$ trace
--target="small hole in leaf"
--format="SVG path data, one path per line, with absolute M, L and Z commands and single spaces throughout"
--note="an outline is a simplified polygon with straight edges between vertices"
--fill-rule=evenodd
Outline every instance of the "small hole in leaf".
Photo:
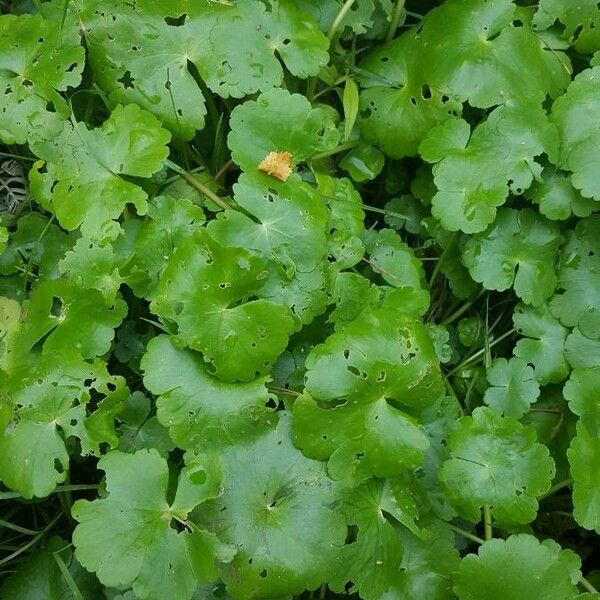
M 75 426 L 76 426 L 78 421 L 76 420 L 78 419 L 71 419 L 70 422 L 70 426 L 74 427 Z
M 431 98 L 432 96 L 430 87 L 426 84 L 424 84 L 421 89 L 421 93 L 422 97 L 426 100 Z
M 259 576 L 262 578 L 266 578 L 267 576 L 267 571 L 268 570 L 264 569 L 259 573 Z
M 63 308 L 64 304 L 61 298 L 54 296 L 52 298 L 52 303 L 50 309 L 50 316 L 57 318 L 63 316 Z
M 347 370 L 351 372 L 352 374 L 356 376 L 360 376 L 361 374 L 359 370 L 360 369 L 358 369 L 352 365 L 348 365 L 350 366 L 347 366 Z
M 415 97 L 411 97 L 410 100 L 411 104 L 414 104 L 412 105 L 417 106 L 417 101 Z
M 186 21 L 188 16 L 186 12 L 178 17 L 165 17 L 164 20 L 167 25 L 172 26 L 178 27 L 184 25 Z
M 50 112 L 51 113 L 55 113 L 56 111 L 56 109 L 54 104 L 52 101 L 48 101 L 46 104 L 46 111 Z
M 131 73 L 130 71 L 125 71 L 121 78 L 117 80 L 122 85 L 124 89 L 131 89 L 135 86 L 133 85 L 135 80 L 132 78 Z
M 512 21 L 512 25 L 515 27 L 521 27 L 523 26 L 523 22 L 519 19 L 516 19 Z
M 55 459 L 54 462 L 54 467 L 57 472 L 62 474 L 64 471 L 64 469 L 62 463 L 57 459 Z
M 291 42 L 292 41 L 288 38 L 285 38 L 282 43 L 284 46 L 288 46 Z
M 389 61 L 389 57 L 387 56 L 382 56 L 380 60 L 383 63 L 387 63 Z

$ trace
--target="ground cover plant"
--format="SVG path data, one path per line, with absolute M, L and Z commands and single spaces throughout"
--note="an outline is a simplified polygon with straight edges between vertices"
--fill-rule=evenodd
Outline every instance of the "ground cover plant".
M 351 597 L 366 600 L 579 600 L 600 598 L 600 215 L 600 4 L 587 0 L 394 0 L 17 0 L 1 3 L 0 36 L 0 599 L 4 600 L 187 600 Z

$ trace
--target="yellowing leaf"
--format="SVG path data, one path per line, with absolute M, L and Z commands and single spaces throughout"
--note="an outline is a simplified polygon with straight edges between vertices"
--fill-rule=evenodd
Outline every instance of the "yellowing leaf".
M 259 170 L 280 180 L 285 182 L 289 177 L 292 171 L 292 154 L 287 151 L 279 152 L 273 151 L 268 153 L 258 166 Z

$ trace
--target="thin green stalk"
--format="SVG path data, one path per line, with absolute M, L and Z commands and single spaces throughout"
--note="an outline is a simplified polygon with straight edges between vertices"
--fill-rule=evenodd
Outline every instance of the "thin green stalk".
M 66 485 L 58 486 L 50 493 L 52 494 L 64 492 L 79 491 L 97 490 L 99 485 L 93 484 L 73 484 L 71 485 Z M 22 493 L 16 492 L 0 492 L 0 501 L 14 499 L 23 497 Z
M 483 506 L 483 512 L 484 534 L 485 540 L 491 540 L 493 537 L 492 522 L 491 509 L 489 505 L 485 504 Z
M 0 566 L 1 566 L 9 562 L 33 546 L 45 535 L 49 532 L 63 515 L 62 510 L 49 524 L 26 544 L 20 547 L 9 555 L 0 560 Z
M 354 4 L 355 0 L 346 0 L 346 1 L 336 16 L 332 24 L 328 33 L 328 37 L 330 41 L 333 40 L 343 20 Z
M 0 152 L 0 157 L 9 158 L 34 162 L 39 159 L 37 159 L 32 157 L 23 156 L 15 154 L 3 152 Z
M 165 163 L 168 167 L 179 173 L 185 180 L 188 183 L 207 197 L 224 210 L 232 210 L 232 207 L 229 205 L 221 198 L 206 186 L 200 182 L 189 173 L 171 161 L 166 159 Z
M 358 146 L 359 142 L 355 141 L 351 141 L 340 145 L 333 149 L 319 153 L 314 154 L 310 160 L 318 160 L 337 154 L 344 152 Z
M 430 279 L 428 285 L 428 289 L 431 290 L 433 286 L 440 271 L 441 266 L 443 262 L 446 257 L 448 252 L 453 245 L 454 241 L 456 237 L 457 233 L 454 233 L 452 236 L 450 241 L 443 250 L 435 267 L 433 271 Z
M 479 544 L 483 544 L 485 540 L 465 530 L 450 523 L 448 523 L 449 528 L 455 532 L 463 537 L 472 541 Z
M 458 309 L 447 318 L 442 321 L 441 325 L 445 326 L 450 324 L 459 318 L 472 307 L 477 298 L 476 299 L 465 303 Z
M 71 574 L 67 566 L 61 556 L 56 551 L 53 555 L 56 562 L 70 590 L 74 600 L 85 600 L 83 596 Z
M 557 492 L 564 488 L 569 487 L 573 484 L 573 478 L 568 478 L 561 481 L 552 486 L 547 492 L 540 497 L 540 499 L 544 499 L 553 495 Z
M 322 584 L 320 588 L 319 596 L 319 600 L 325 600 L 327 588 L 327 586 L 326 584 Z
M 584 577 L 582 576 L 578 583 L 582 587 L 587 591 L 592 593 L 595 594 L 599 593 L 599 590 L 593 585 Z
M 405 2 L 405 0 L 397 0 L 394 9 L 391 19 L 390 26 L 386 38 L 386 42 L 390 42 L 394 37 L 398 28 L 402 13 L 403 13 Z
M 0 526 L 26 535 L 35 535 L 39 534 L 39 531 L 28 529 L 4 520 L 0 518 Z
M 515 333 L 516 329 L 512 329 L 490 342 L 488 346 L 483 348 L 466 359 L 462 361 L 459 365 L 450 371 L 447 375 L 448 377 L 459 371 L 463 368 L 483 355 L 490 349 L 494 346 Z

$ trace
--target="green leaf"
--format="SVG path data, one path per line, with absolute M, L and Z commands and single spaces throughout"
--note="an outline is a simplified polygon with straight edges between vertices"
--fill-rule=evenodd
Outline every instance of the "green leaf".
M 0 255 L 5 251 L 9 237 L 8 231 L 6 227 L 0 226 Z
M 59 560 L 68 567 L 68 573 L 85 600 L 100 600 L 102 597 L 99 584 L 95 577 L 82 568 L 78 561 L 74 558 L 67 542 L 58 538 L 50 538 L 48 547 L 29 556 L 19 564 L 17 571 L 6 579 L 0 589 L 0 593 L 3 600 L 73 600 L 74 595 L 59 566 Z
M 419 144 L 431 128 L 445 121 L 449 115 L 460 114 L 461 104 L 441 86 L 430 86 L 424 71 L 428 56 L 414 30 L 409 30 L 391 42 L 374 49 L 360 62 L 357 71 L 362 89 L 360 96 L 360 115 L 359 124 L 362 136 L 369 143 L 376 145 L 387 155 L 395 159 L 416 155 Z
M 316 316 L 325 311 L 327 282 L 325 263 L 327 255 L 326 232 L 329 216 L 317 192 L 309 185 L 292 178 L 283 183 L 260 173 L 242 175 L 234 187 L 236 203 L 245 211 L 224 211 L 208 225 L 208 232 L 224 246 L 235 246 L 255 251 L 268 262 L 268 275 L 258 297 L 287 306 L 302 324 L 309 323 Z
M 360 144 L 345 155 L 340 162 L 339 166 L 347 172 L 353 180 L 360 183 L 374 179 L 379 175 L 383 168 L 385 160 L 384 156 L 375 146 Z
M 455 590 L 461 600 L 503 600 L 507 598 L 543 598 L 549 600 L 567 600 L 574 599 L 578 592 L 576 587 L 581 575 L 579 570 L 581 562 L 578 556 L 569 550 L 562 550 L 558 544 L 549 538 L 540 543 L 534 536 L 526 534 L 510 535 L 507 540 L 493 539 L 482 544 L 477 555 L 469 554 L 461 561 L 460 570 L 455 580 Z
M 563 393 L 564 397 L 568 402 L 570 410 L 581 418 L 587 429 L 593 433 L 600 433 L 600 405 L 598 397 L 598 391 L 600 388 L 600 368 L 590 368 L 588 369 L 574 369 L 571 374 L 563 389 Z
M 594 150 L 600 140 L 600 126 L 596 117 L 600 99 L 600 92 L 596 81 L 600 75 L 600 66 L 592 69 L 587 69 L 578 74 L 568 88 L 566 93 L 555 101 L 552 110 L 552 120 L 557 126 L 560 137 L 560 152 L 557 166 L 572 172 L 571 180 L 575 188 L 581 191 L 582 197 L 600 200 L 600 164 Z
M 577 425 L 577 434 L 573 439 L 570 447 L 567 451 L 573 482 L 573 515 L 578 524 L 587 529 L 600 533 L 600 441 L 598 435 L 598 431 L 588 427 L 586 421 L 582 419 Z M 596 405 L 595 417 L 598 418 L 598 409 Z
M 5 275 L 18 272 L 22 269 L 31 269 L 36 268 L 39 276 L 50 279 L 55 279 L 59 276 L 58 263 L 72 244 L 72 235 L 68 235 L 61 229 L 47 218 L 38 213 L 31 212 L 24 215 L 17 221 L 16 230 L 11 232 L 8 248 L 0 257 L 0 273 Z
M 46 161 L 45 173 L 40 172 L 41 164 L 37 164 L 30 175 L 36 194 L 36 199 L 55 214 L 61 226 L 69 231 L 81 226 L 82 234 L 99 239 L 107 235 L 107 222 L 119 218 L 127 203 L 132 203 L 140 215 L 147 211 L 146 191 L 122 176 L 149 177 L 158 170 L 169 153 L 166 145 L 170 140 L 170 135 L 153 115 L 131 104 L 124 107 L 119 104 L 101 128 L 90 130 L 82 123 L 66 123 L 62 132 L 50 141 L 34 143 L 34 150 L 39 157 Z
M 413 468 L 419 465 L 428 446 L 427 438 L 421 426 L 405 411 L 410 407 L 420 407 L 434 402 L 442 393 L 443 389 L 437 359 L 426 329 L 420 324 L 393 309 L 385 308 L 363 310 L 356 319 L 332 335 L 322 344 L 315 347 L 307 359 L 306 389 L 309 395 L 298 398 L 294 405 L 294 440 L 309 457 L 329 460 L 330 473 L 337 478 L 371 475 L 386 476 L 397 474 L 399 470 Z
M 553 294 L 557 283 L 555 265 L 558 249 L 563 241 L 557 225 L 537 215 L 534 211 L 527 209 L 520 211 L 506 208 L 499 211 L 496 221 L 484 232 L 469 239 L 463 248 L 462 255 L 463 262 L 470 272 L 473 279 L 483 284 L 486 289 L 503 291 L 514 285 L 515 293 L 527 304 L 539 306 Z
M 580 220 L 574 231 L 567 231 L 567 242 L 561 252 L 559 264 L 557 292 L 550 302 L 550 309 L 553 315 L 557 317 L 563 325 L 570 327 L 578 326 L 583 334 L 590 334 L 593 338 L 599 330 L 600 324 L 600 274 L 597 267 L 597 256 L 600 256 L 600 217 L 594 216 Z
M 569 368 L 565 356 L 565 342 L 568 330 L 551 314 L 546 304 L 536 308 L 529 307 L 519 304 L 513 312 L 513 323 L 517 332 L 524 337 L 517 342 L 513 351 L 514 355 L 534 366 L 536 378 L 540 384 L 558 383 L 565 379 L 569 372 Z
M 553 26 L 557 21 L 565 27 L 560 30 L 562 39 L 567 40 L 579 53 L 592 53 L 600 49 L 600 34 L 597 29 L 600 25 L 600 9 L 597 2 L 593 0 L 585 0 L 575 3 L 564 0 L 540 0 L 538 9 L 533 19 L 533 25 L 543 30 Z
M 179 338 L 187 345 L 202 352 L 211 372 L 224 381 L 249 381 L 260 375 L 269 372 L 277 357 L 283 352 L 293 328 L 293 320 L 288 308 L 265 299 L 247 300 L 257 295 L 263 286 L 268 273 L 265 261 L 244 249 L 223 247 L 202 229 L 186 238 L 170 258 L 160 280 L 158 291 L 151 304 L 151 309 L 162 318 L 174 321 L 178 326 Z M 201 294 L 189 281 L 202 282 Z
M 540 389 L 535 377 L 534 370 L 523 360 L 519 358 L 512 358 L 508 361 L 502 357 L 494 360 L 491 366 L 487 371 L 487 379 L 490 386 L 486 391 L 484 397 L 484 402 L 500 415 L 512 417 L 518 419 L 528 412 L 531 404 L 535 403 L 540 393 Z
M 374 271 L 380 274 L 384 281 L 395 288 L 409 287 L 418 290 L 425 287 L 424 271 L 421 261 L 415 257 L 411 248 L 403 241 L 397 233 L 390 229 L 383 229 L 376 232 L 369 232 L 369 236 L 364 236 L 366 248 L 370 256 L 370 263 Z
M 525 103 L 514 106 L 508 104 L 495 109 L 486 120 L 474 129 L 467 142 L 467 122 L 452 119 L 432 130 L 419 149 L 425 161 L 438 163 L 433 167 L 434 181 L 438 191 L 432 199 L 432 214 L 450 231 L 460 230 L 466 233 L 476 233 L 482 231 L 495 220 L 497 207 L 503 204 L 511 191 L 520 194 L 530 186 L 534 178 L 540 175 L 542 168 L 535 159 L 545 152 L 554 161 L 558 148 L 558 137 L 555 127 L 549 122 L 545 113 L 537 106 Z
M 595 331 L 589 336 L 584 334 L 579 327 L 575 327 L 567 337 L 565 344 L 565 355 L 568 362 L 573 368 L 591 368 L 600 364 L 600 337 Z
M 358 87 L 352 78 L 347 78 L 345 83 L 342 100 L 345 120 L 344 125 L 344 139 L 348 141 L 358 114 L 359 102 L 359 92 Z
M 214 534 L 201 530 L 192 523 L 179 533 L 172 525 L 176 520 L 186 522 L 190 512 L 197 505 L 216 496 L 218 492 L 218 476 L 212 463 L 189 464 L 181 472 L 175 498 L 172 503 L 167 502 L 166 495 L 169 475 L 167 463 L 155 450 L 141 450 L 132 455 L 114 451 L 99 460 L 98 467 L 106 472 L 107 497 L 93 501 L 79 500 L 73 505 L 72 513 L 78 524 L 73 534 L 76 557 L 85 568 L 96 573 L 102 583 L 109 587 L 131 586 L 138 597 L 153 600 L 164 598 L 191 599 L 198 582 L 216 580 L 215 560 L 231 560 L 231 549 L 219 541 Z
M 327 229 L 329 233 L 327 237 L 328 253 L 335 260 L 331 266 L 337 271 L 351 268 L 361 260 L 365 251 L 362 239 L 365 229 L 364 223 L 365 215 L 360 195 L 348 178 L 335 178 L 317 171 L 315 175 L 318 187 L 318 191 L 329 209 L 330 214 Z
M 492 0 L 483 3 L 478 0 L 450 0 L 427 14 L 420 27 L 420 41 L 426 49 L 425 56 L 429 59 L 425 64 L 424 77 L 431 88 L 445 90 L 448 95 L 453 95 L 475 107 L 489 108 L 499 104 L 528 103 L 540 104 L 547 96 L 554 97 L 565 89 L 569 81 L 570 70 L 568 58 L 560 52 L 548 49 L 543 40 L 534 34 L 525 22 L 519 27 L 515 26 L 517 6 L 510 0 Z M 531 72 L 530 64 L 536 64 L 535 72 Z M 525 72 L 530 74 L 523 78 Z
M 545 167 L 540 180 L 534 181 L 531 187 L 525 194 L 529 199 L 538 204 L 541 214 L 552 220 L 567 220 L 572 214 L 578 217 L 586 217 L 600 208 L 595 201 L 584 197 L 573 186 L 569 178 L 552 167 Z
M 269 399 L 264 378 L 247 383 L 223 383 L 210 374 L 201 356 L 195 352 L 177 347 L 172 338 L 162 335 L 151 340 L 141 363 L 146 388 L 157 396 L 157 415 L 160 422 L 168 428 L 172 439 L 181 448 L 204 448 L 208 450 L 226 443 L 230 444 L 261 433 L 272 418 L 272 410 L 265 407 Z
M 128 399 L 117 417 L 120 422 L 118 427 L 119 441 L 118 448 L 124 452 L 135 453 L 137 450 L 155 448 L 161 456 L 166 457 L 174 448 L 166 428 L 161 425 L 156 416 L 150 416 L 152 406 L 150 400 L 141 391 L 135 391 Z
M 294 166 L 318 152 L 335 148 L 339 139 L 339 135 L 332 120 L 322 108 L 312 108 L 307 99 L 299 94 L 292 94 L 282 89 L 274 89 L 264 93 L 255 100 L 248 101 L 238 107 L 232 112 L 230 121 L 231 131 L 228 137 L 228 142 L 234 162 L 247 172 L 255 172 L 262 161 L 271 152 L 290 152 Z
M 223 473 L 222 493 L 213 501 L 200 508 L 210 527 L 219 531 L 222 539 L 238 549 L 232 565 L 222 570 L 222 576 L 231 594 L 236 598 L 275 597 L 300 593 L 305 589 L 314 589 L 327 579 L 346 536 L 346 523 L 332 505 L 338 495 L 337 486 L 328 478 L 323 463 L 307 459 L 293 445 L 290 436 L 289 418 L 282 414 L 277 427 L 252 441 L 230 446 L 219 451 L 218 457 Z
M 481 507 L 486 504 L 491 506 L 494 519 L 501 524 L 525 524 L 535 519 L 538 507 L 537 498 L 549 489 L 555 471 L 554 464 L 546 447 L 536 442 L 535 431 L 508 417 L 500 417 L 487 407 L 475 408 L 472 416 L 462 417 L 456 428 L 449 436 L 449 446 L 451 458 L 444 463 L 440 472 L 440 478 L 447 487 L 450 499 L 460 516 L 477 523 L 481 518 Z
M 353 33 L 360 34 L 365 33 L 373 24 L 375 15 L 376 5 L 375 0 L 356 0 L 351 10 L 346 13 L 339 26 L 338 33 L 342 38 L 346 29 L 350 29 Z M 339 13 L 344 3 L 344 0 L 297 0 L 296 3 L 299 9 L 314 16 L 318 22 L 320 27 L 324 32 L 328 32 Z
M 40 15 L 15 15 L 3 14 L 0 19 L 0 140 L 7 144 L 26 144 L 33 133 L 36 137 L 50 138 L 61 131 L 64 119 L 70 115 L 70 109 L 60 93 L 79 85 L 84 64 L 84 50 L 80 43 L 77 25 L 71 18 L 60 30 L 55 19 L 45 19 Z
M 154 113 L 177 138 L 191 139 L 197 129 L 203 129 L 205 112 L 203 93 L 197 82 L 198 74 L 210 89 L 221 96 L 239 98 L 280 85 L 283 80 L 283 69 L 278 56 L 293 75 L 304 78 L 316 75 L 329 60 L 327 39 L 318 29 L 314 19 L 299 12 L 291 0 L 229 4 L 218 2 L 202 2 L 193 4 L 179 0 L 168 6 L 154 0 L 141 0 L 132 5 L 117 1 L 91 0 L 81 4 L 79 11 L 89 52 L 89 59 L 99 84 L 108 93 L 111 105 L 133 102 Z
M 114 428 L 114 418 L 128 394 L 122 378 L 110 376 L 102 361 L 85 361 L 72 352 L 55 352 L 41 359 L 37 365 L 23 365 L 4 380 L 5 390 L 16 412 L 0 436 L 0 477 L 8 487 L 20 492 L 25 498 L 43 497 L 51 493 L 57 484 L 65 480 L 69 466 L 69 457 L 64 438 L 74 435 L 80 438 L 82 454 L 100 455 L 100 445 L 116 446 L 117 438 Z M 21 465 L 19 469 L 14 468 L 15 463 Z
M 414 519 L 418 512 L 413 500 L 403 487 L 404 480 L 372 480 L 366 484 L 349 490 L 343 499 L 341 510 L 349 524 L 357 526 L 358 532 L 355 540 L 341 548 L 338 569 L 328 586 L 334 591 L 343 593 L 349 581 L 353 584 L 346 592 L 357 593 L 366 600 L 378 600 L 391 585 L 400 567 L 403 551 L 400 539 L 391 517 L 414 527 Z
M 452 579 L 457 571 L 460 563 L 460 559 L 457 551 L 454 547 L 454 536 L 450 529 L 439 521 L 427 530 L 426 538 L 420 538 L 404 528 L 399 528 L 397 532 L 404 551 L 401 564 L 394 583 L 388 592 L 381 596 L 381 600 L 442 600 L 450 600 L 454 598 L 452 591 Z
M 109 349 L 114 335 L 114 328 L 120 324 L 127 311 L 127 304 L 118 297 L 114 303 L 107 305 L 99 292 L 95 290 L 88 290 L 83 295 L 77 286 L 66 280 L 44 280 L 34 290 L 29 299 L 24 305 L 24 319 L 19 323 L 18 332 L 9 342 L 7 351 L 8 357 L 7 363 L 17 363 L 36 346 L 41 346 L 43 353 L 49 356 L 54 352 L 69 351 L 74 349 L 85 358 L 104 355 Z
M 448 437 L 458 422 L 462 414 L 462 409 L 455 396 L 445 396 L 420 412 L 419 417 L 427 433 L 430 445 L 426 453 L 421 467 L 416 474 L 418 483 L 422 487 L 433 512 L 440 519 L 449 520 L 457 516 L 448 499 L 446 490 L 438 476 L 439 470 L 444 461 L 450 458 L 448 447 Z
M 423 220 L 428 216 L 428 212 L 422 204 L 417 199 L 410 195 L 406 194 L 398 198 L 394 198 L 385 204 L 385 210 L 396 214 L 385 214 L 384 219 L 385 223 L 392 228 L 398 230 L 404 228 L 408 233 L 419 234 L 423 232 Z
M 59 269 L 62 275 L 75 282 L 80 289 L 94 289 L 100 291 L 106 302 L 111 303 L 115 302 L 122 279 L 117 268 L 113 248 L 109 245 L 101 245 L 93 241 L 81 237 L 59 263 Z
M 348 272 L 341 272 L 335 277 L 330 294 L 335 307 L 329 315 L 329 322 L 333 322 L 336 330 L 348 323 L 356 319 L 362 310 L 368 307 L 371 308 L 378 306 L 380 298 L 380 289 L 363 276 L 356 273 Z
M 186 199 L 167 196 L 158 196 L 150 199 L 147 218 L 143 221 L 136 219 L 127 219 L 123 225 L 124 235 L 120 236 L 114 243 L 115 252 L 119 258 L 119 272 L 136 295 L 149 299 L 154 296 L 161 275 L 168 261 L 180 244 L 193 232 L 199 230 L 205 220 L 202 209 Z

